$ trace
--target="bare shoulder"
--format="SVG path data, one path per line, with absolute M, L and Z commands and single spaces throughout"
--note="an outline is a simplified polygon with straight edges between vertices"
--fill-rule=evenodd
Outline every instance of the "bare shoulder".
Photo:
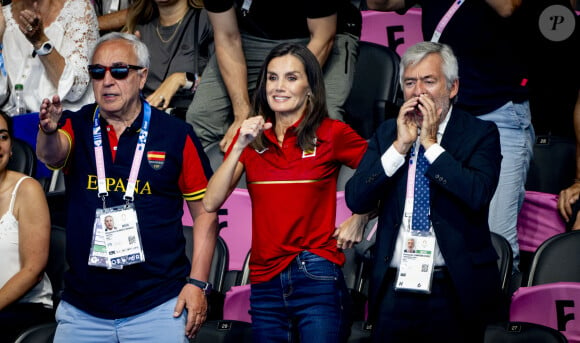
M 9 189 L 14 189 L 20 180 L 20 185 L 18 189 L 17 196 L 38 196 L 39 193 L 45 193 L 39 181 L 32 177 L 28 177 L 28 176 L 22 173 L 14 171 L 7 171 L 7 178 Z

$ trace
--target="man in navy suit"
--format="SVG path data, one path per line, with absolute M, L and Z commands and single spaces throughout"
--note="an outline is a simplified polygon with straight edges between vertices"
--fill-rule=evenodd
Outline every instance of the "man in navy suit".
M 489 205 L 498 183 L 502 156 L 498 129 L 493 122 L 484 121 L 452 106 L 459 88 L 457 59 L 447 45 L 429 42 L 421 42 L 409 48 L 402 57 L 400 81 L 403 88 L 405 100 L 396 119 L 384 122 L 370 140 L 368 149 L 355 173 L 346 185 L 346 202 L 354 213 L 368 213 L 378 207 L 379 222 L 373 254 L 373 266 L 370 277 L 369 302 L 369 317 L 373 325 L 373 342 L 482 342 L 485 327 L 488 323 L 507 319 L 507 312 L 501 290 L 497 260 L 498 256 L 492 246 L 488 221 Z M 426 178 L 429 201 L 422 212 L 415 202 L 421 192 L 414 188 L 416 176 Z M 420 171 L 418 152 L 422 145 L 427 162 L 425 172 Z M 416 240 L 416 251 L 405 252 L 405 243 L 410 237 Z M 425 220 L 425 228 L 419 228 L 420 219 L 413 216 L 421 214 Z

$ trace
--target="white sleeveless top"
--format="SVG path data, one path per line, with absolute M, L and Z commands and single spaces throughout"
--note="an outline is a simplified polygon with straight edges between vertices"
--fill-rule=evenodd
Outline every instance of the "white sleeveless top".
M 18 188 L 23 180 L 30 177 L 26 176 L 19 179 L 12 192 L 9 209 L 0 219 L 0 255 L 2 258 L 2 268 L 0 268 L 0 287 L 5 285 L 7 281 L 11 278 L 20 270 L 19 241 L 19 231 L 18 233 L 19 224 L 13 213 L 14 204 Z M 42 280 L 18 301 L 20 303 L 40 303 L 48 308 L 52 308 L 53 304 L 52 299 L 52 288 L 48 276 L 44 273 Z

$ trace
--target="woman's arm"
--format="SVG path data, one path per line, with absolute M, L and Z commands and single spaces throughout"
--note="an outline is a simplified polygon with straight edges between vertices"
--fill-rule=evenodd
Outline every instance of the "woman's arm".
M 118 11 L 101 15 L 102 16 L 98 16 L 98 20 L 99 30 L 104 31 L 121 30 L 126 22 L 128 9 L 123 9 Z
M 90 92 L 90 79 L 87 68 L 89 61 L 90 50 L 94 47 L 99 36 L 98 25 L 98 21 L 91 3 L 86 0 L 66 0 L 74 2 L 64 14 L 72 16 L 67 21 L 65 26 L 66 30 L 64 34 L 63 44 L 60 50 L 58 51 L 64 60 L 64 68 L 59 76 L 58 87 L 58 93 L 61 97 L 63 101 L 75 102 L 83 98 L 86 92 Z
M 20 299 L 24 295 L 41 280 L 48 258 L 50 239 L 50 218 L 49 211 L 44 192 L 37 180 L 33 179 L 26 179 L 21 184 L 17 192 L 14 210 L 15 216 L 19 223 L 19 252 L 21 263 L 21 268 L 0 290 L 0 310 Z
M 203 201 L 203 206 L 207 212 L 216 212 L 223 204 L 232 192 L 237 184 L 244 170 L 244 165 L 238 161 L 244 148 L 237 144 L 237 141 L 222 164 L 218 168 L 210 179 L 207 188 Z
M 573 115 L 573 119 L 576 141 L 576 177 L 572 185 L 560 192 L 558 200 L 558 208 L 560 213 L 567 223 L 573 216 L 573 212 L 572 205 L 577 202 L 580 197 L 580 91 L 579 89 Z M 576 229 L 580 229 L 580 216 L 578 216 L 573 226 Z
M 263 131 L 272 128 L 272 123 L 265 123 L 264 118 L 260 116 L 254 116 L 245 120 L 240 127 L 239 135 L 232 148 L 225 160 L 210 179 L 208 185 L 203 201 L 204 208 L 209 212 L 215 212 L 220 208 L 236 186 L 244 170 L 244 165 L 238 161 L 244 149 Z

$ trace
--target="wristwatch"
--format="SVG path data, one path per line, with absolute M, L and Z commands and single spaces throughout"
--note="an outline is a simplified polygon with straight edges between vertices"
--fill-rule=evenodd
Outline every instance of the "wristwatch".
M 212 291 L 212 284 L 208 282 L 204 282 L 193 278 L 188 277 L 187 280 L 188 283 L 194 285 L 198 287 L 203 291 L 205 295 L 209 295 Z
M 43 43 L 39 49 L 34 50 L 33 55 L 34 57 L 35 55 L 44 56 L 50 54 L 53 50 L 53 44 L 49 41 L 47 41 Z
M 200 79 L 197 73 L 194 73 L 186 72 L 186 81 L 183 87 L 182 88 L 186 90 L 190 90 L 191 92 L 195 92 L 200 81 Z

